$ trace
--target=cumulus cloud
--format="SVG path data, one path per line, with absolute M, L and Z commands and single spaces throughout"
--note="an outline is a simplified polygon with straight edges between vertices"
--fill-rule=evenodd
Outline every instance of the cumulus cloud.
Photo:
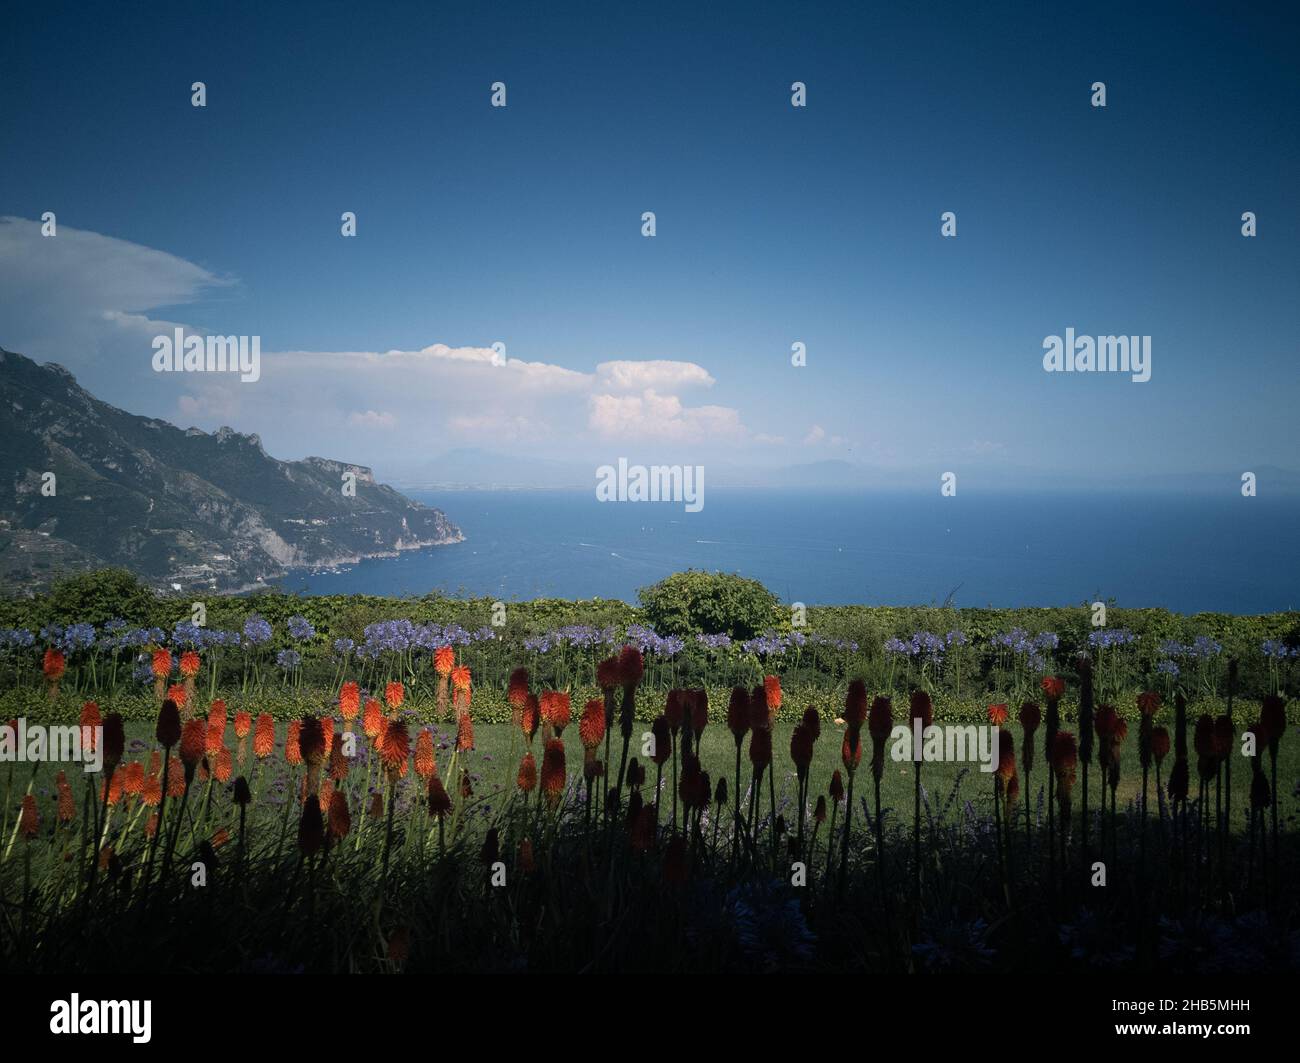
M 819 425 L 813 425 L 803 440 L 804 445 L 815 445 L 823 441 L 826 437 L 826 431 Z
M 725 439 L 740 439 L 746 434 L 737 410 L 721 406 L 686 407 L 677 396 L 659 394 L 651 388 L 638 395 L 618 396 L 606 394 L 593 395 L 589 401 L 589 427 L 601 437 L 608 439 L 691 442 Z
M 154 373 L 150 367 L 152 337 L 174 331 L 203 332 L 176 318 L 176 308 L 198 303 L 236 282 L 169 253 L 60 224 L 57 237 L 42 238 L 38 222 L 6 217 L 0 220 L 0 344 L 38 358 L 63 362 L 96 394 L 131 410 L 211 430 L 225 424 L 261 435 L 269 452 L 290 457 L 314 452 L 377 465 L 394 453 L 410 465 L 433 457 L 449 446 L 546 441 L 572 449 L 615 441 L 662 443 L 753 442 L 737 408 L 718 404 L 690 405 L 680 393 L 714 387 L 714 376 L 696 362 L 666 359 L 601 361 L 590 371 L 550 361 L 526 360 L 489 347 L 433 344 L 415 350 L 347 351 L 263 350 L 260 380 L 244 384 L 234 374 Z
M 599 364 L 596 369 L 598 386 L 606 391 L 674 391 L 681 388 L 698 386 L 711 387 L 715 380 L 703 367 L 691 362 L 664 360 L 649 360 L 645 361 L 610 361 Z

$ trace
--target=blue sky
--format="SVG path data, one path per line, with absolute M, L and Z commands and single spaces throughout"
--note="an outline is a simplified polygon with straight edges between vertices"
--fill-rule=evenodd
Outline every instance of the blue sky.
M 1295 63 L 1296 15 L 1264 8 L 1167 6 L 913 5 L 871 14 L 860 4 L 505 4 L 342 6 L 14 7 L 0 49 L 1 137 L 0 222 L 0 346 L 68 365 L 91 390 L 123 407 L 182 423 L 256 431 L 277 457 L 321 453 L 405 474 L 454 446 L 603 463 L 617 458 L 772 466 L 838 457 L 930 477 L 939 469 L 991 468 L 1058 478 L 1295 466 L 1300 272 L 1300 67 Z M 150 372 L 150 337 L 171 327 L 261 336 L 265 368 L 258 384 Z M 1152 380 L 1043 372 L 1042 339 L 1065 331 L 1152 335 Z M 60 236 L 42 240 L 33 224 L 46 209 L 57 212 Z M 482 350 L 503 341 L 508 365 L 485 364 Z M 358 213 L 358 237 L 339 236 L 342 211 Z M 940 214 L 957 212 L 958 237 L 940 238 Z M 488 106 L 493 81 L 507 83 L 508 107 Z M 807 83 L 808 107 L 790 107 L 791 82 Z M 189 106 L 194 80 L 206 81 L 208 107 Z M 1106 82 L 1107 108 L 1090 107 L 1090 84 Z M 1258 237 L 1239 235 L 1244 210 L 1258 215 Z M 808 366 L 789 365 L 794 341 L 807 344 Z M 645 210 L 657 213 L 657 236 L 639 235 Z

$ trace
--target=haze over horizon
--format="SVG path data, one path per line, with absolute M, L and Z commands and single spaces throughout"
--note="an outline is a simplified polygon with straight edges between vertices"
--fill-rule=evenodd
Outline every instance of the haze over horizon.
M 579 470 L 618 460 L 706 465 L 718 483 L 796 467 L 863 470 L 889 484 L 956 471 L 963 483 L 1099 486 L 1224 478 L 1294 464 L 1300 217 L 1291 181 L 1300 158 L 1300 70 L 1286 60 L 1294 15 L 1101 4 L 1076 13 L 1006 6 L 957 16 L 941 9 L 867 13 L 855 5 L 827 5 L 791 27 L 787 5 L 602 9 L 504 4 L 476 10 L 356 13 L 329 3 L 302 13 L 242 4 L 172 22 L 127 11 L 19 6 L 0 50 L 6 94 L 0 137 L 14 159 L 0 190 L 0 347 L 67 366 L 90 392 L 126 410 L 212 431 L 223 425 L 259 435 L 269 453 L 289 460 L 313 454 L 366 464 L 398 482 L 463 482 L 442 456 L 479 454 L 482 467 Z M 261 337 L 261 380 L 151 371 L 152 338 L 173 330 Z M 1152 336 L 1152 378 L 1043 372 L 1043 338 L 1066 331 Z M 1242 211 L 1258 215 L 1259 236 L 1241 237 Z M 940 236 L 942 212 L 957 213 L 957 237 Z M 340 236 L 342 212 L 357 212 L 357 236 Z M 490 85 L 505 82 L 508 106 L 490 106 Z M 790 106 L 793 82 L 807 83 L 807 107 Z M 192 82 L 206 83 L 207 107 L 191 107 Z M 1096 80 L 1107 83 L 1107 107 L 1088 103 Z M 43 212 L 56 212 L 57 237 L 40 235 Z M 656 212 L 656 236 L 641 236 L 642 212 Z M 807 365 L 791 366 L 794 343 L 806 344 Z

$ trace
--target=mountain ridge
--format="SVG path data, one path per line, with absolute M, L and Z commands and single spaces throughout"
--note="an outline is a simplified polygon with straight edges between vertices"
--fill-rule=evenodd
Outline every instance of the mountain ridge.
M 0 473 L 11 488 L 0 499 L 0 577 L 10 589 L 34 590 L 64 572 L 107 565 L 124 566 L 161 589 L 228 592 L 264 585 L 297 568 L 329 568 L 359 560 L 463 540 L 462 532 L 441 510 L 425 506 L 376 481 L 370 467 L 321 456 L 286 462 L 267 455 L 258 435 L 223 427 L 211 433 L 129 413 L 93 397 L 61 364 L 44 364 L 0 347 Z M 351 473 L 356 492 L 344 494 L 346 473 Z

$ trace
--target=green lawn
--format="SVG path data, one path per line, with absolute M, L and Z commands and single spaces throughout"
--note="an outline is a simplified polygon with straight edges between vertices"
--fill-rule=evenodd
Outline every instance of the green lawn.
M 454 725 L 433 723 L 440 773 L 454 797 L 461 769 L 471 772 L 475 818 L 486 822 L 514 792 L 518 765 L 526 746 L 520 731 L 507 724 L 478 724 L 475 728 L 476 749 L 456 755 Z M 925 763 L 921 777 L 932 809 L 953 821 L 968 801 L 979 814 L 993 812 L 993 775 L 982 771 L 978 763 Z M 246 773 L 254 787 L 255 801 L 250 813 L 280 814 L 284 789 L 273 786 L 277 778 L 289 781 L 283 750 L 286 725 L 279 724 L 276 751 L 259 766 L 249 749 L 244 766 L 235 765 L 234 774 Z M 911 824 L 913 765 L 886 757 L 881 799 L 890 824 Z M 795 823 L 796 779 L 788 749 L 794 720 L 778 720 L 773 746 L 778 810 L 792 827 Z M 702 761 L 714 784 L 725 775 L 733 802 L 735 797 L 735 743 L 725 727 L 713 722 L 705 730 L 701 744 Z M 839 767 L 843 728 L 828 723 L 817 742 L 810 774 L 809 813 L 819 794 L 825 794 L 833 771 Z M 29 779 L 40 802 L 42 817 L 53 817 L 53 777 L 58 766 L 42 765 L 33 777 L 30 765 L 14 764 L 7 808 L 10 824 Z M 1297 741 L 1283 742 L 1278 778 L 1283 797 L 1280 812 L 1288 830 L 1296 827 Z M 1121 811 L 1140 794 L 1141 776 L 1135 731 L 1124 744 L 1118 798 Z M 1250 775 L 1250 763 L 1238 754 L 1233 761 L 1232 792 L 1233 830 L 1243 831 Z M 1035 762 L 1030 786 L 1025 788 L 1022 768 L 1022 800 L 1029 798 L 1032 816 L 1040 813 L 1040 793 L 1045 781 L 1041 727 L 1035 737 Z M 351 769 L 348 780 L 354 818 L 360 815 L 364 788 L 379 789 L 378 771 L 368 775 L 363 760 Z M 128 759 L 147 762 L 154 742 L 151 725 L 127 723 Z M 583 754 L 576 721 L 565 731 L 566 761 L 572 789 L 580 785 Z M 854 816 L 861 816 L 860 798 L 871 800 L 870 741 L 864 733 L 864 754 L 857 778 Z M 213 786 L 210 823 L 229 823 L 235 814 L 229 798 Z M 650 728 L 638 720 L 629 757 L 637 757 L 647 768 L 647 798 L 653 787 L 656 769 L 640 754 L 642 737 Z M 753 782 L 746 738 L 741 757 L 741 792 L 745 792 Z M 87 777 L 78 765 L 64 765 L 80 806 L 80 789 Z M 403 802 L 418 799 L 414 771 L 402 781 L 400 792 Z M 1094 763 L 1090 780 L 1090 805 L 1099 804 L 1100 774 Z M 669 817 L 671 762 L 664 766 L 663 813 Z M 621 741 L 616 732 L 612 745 L 612 772 L 616 772 Z M 1151 776 L 1151 815 L 1156 816 L 1155 771 Z M 532 747 L 540 768 L 542 744 L 539 734 Z M 770 807 L 765 779 L 762 802 L 765 813 Z M 1074 810 L 1080 808 L 1081 788 L 1075 785 Z M 237 743 L 229 726 L 225 737 L 232 750 Z M 1015 724 L 1010 728 L 1019 746 L 1022 730 Z M 0 766 L 1 787 L 12 766 Z M 1164 763 L 1165 777 L 1172 764 L 1172 754 Z M 1193 763 L 1192 798 L 1196 793 L 1195 767 Z

